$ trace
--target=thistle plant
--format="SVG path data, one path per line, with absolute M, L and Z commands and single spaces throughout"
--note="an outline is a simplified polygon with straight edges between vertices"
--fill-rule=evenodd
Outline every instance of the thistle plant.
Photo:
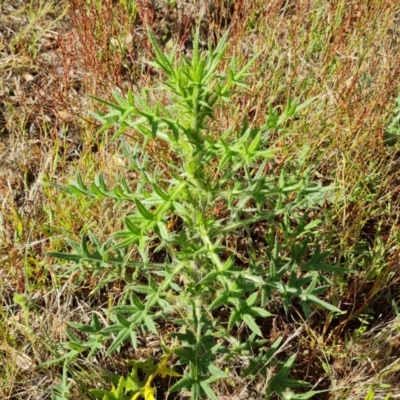
M 396 144 L 400 135 L 400 93 L 396 98 L 394 102 L 394 106 L 392 112 L 392 117 L 384 133 L 384 145 L 392 146 Z
M 281 308 L 288 314 L 294 299 L 298 300 L 307 319 L 313 307 L 339 312 L 338 308 L 322 299 L 321 295 L 330 287 L 329 273 L 343 273 L 344 269 L 325 263 L 327 252 L 319 249 L 315 235 L 322 220 L 308 218 L 309 211 L 319 208 L 329 195 L 329 189 L 311 180 L 311 173 L 303 167 L 308 147 L 300 150 L 298 160 L 279 167 L 272 132 L 284 135 L 286 125 L 309 104 L 289 101 L 281 111 L 271 108 L 262 125 L 254 127 L 245 119 L 240 128 L 216 132 L 216 109 L 224 104 L 229 107 L 234 92 L 246 88 L 245 80 L 257 56 L 240 69 L 234 56 L 225 68 L 228 31 L 213 50 L 199 51 L 199 32 L 195 35 L 192 57 L 178 56 L 174 50 L 166 55 L 148 31 L 156 58 L 148 64 L 160 71 L 164 77 L 156 91 L 145 90 L 143 94 L 114 93 L 115 103 L 96 99 L 109 108 L 108 113 L 95 112 L 94 116 L 102 123 L 102 131 L 114 129 L 114 139 L 120 142 L 121 150 L 129 162 L 128 169 L 136 171 L 137 180 L 129 181 L 122 175 L 117 186 L 110 189 L 101 173 L 87 187 L 80 176 L 67 187 L 55 186 L 74 196 L 87 196 L 95 200 L 112 199 L 117 205 L 128 204 L 123 220 L 124 227 L 103 244 L 90 232 L 82 236 L 81 244 L 69 241 L 74 254 L 54 253 L 49 254 L 72 262 L 72 268 L 103 276 L 102 285 L 117 279 L 125 280 L 125 298 L 109 311 L 112 324 L 103 327 L 94 313 L 91 325 L 69 323 L 73 327 L 89 337 L 85 343 L 69 330 L 69 348 L 60 359 L 74 361 L 84 350 L 91 357 L 100 351 L 109 356 L 128 341 L 136 350 L 139 337 L 151 333 L 159 336 L 159 328 L 166 320 L 174 325 L 174 332 L 162 338 L 164 353 L 173 355 L 175 373 L 181 375 L 168 391 L 190 391 L 192 400 L 203 398 L 217 399 L 214 382 L 229 379 L 229 366 L 240 358 L 248 360 L 242 376 L 264 377 L 267 399 L 273 392 L 283 398 L 310 398 L 314 393 L 295 395 L 291 389 L 308 387 L 306 383 L 290 379 L 290 370 L 296 360 L 294 355 L 285 362 L 277 360 L 281 339 L 269 345 L 263 321 Z M 172 155 L 162 166 L 148 148 L 152 141 L 163 141 Z M 143 389 L 124 388 L 119 385 L 121 398 L 137 398 Z M 134 144 L 123 136 L 127 132 L 143 135 L 143 141 Z

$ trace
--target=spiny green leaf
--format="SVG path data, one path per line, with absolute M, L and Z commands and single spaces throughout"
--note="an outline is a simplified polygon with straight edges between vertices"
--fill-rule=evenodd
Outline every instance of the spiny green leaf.
M 311 294 L 305 294 L 300 296 L 301 300 L 305 302 L 311 302 L 319 305 L 325 309 L 327 309 L 331 311 L 336 312 L 342 313 L 342 311 L 338 308 L 329 303 L 326 302 Z
M 218 400 L 218 398 L 215 393 L 211 388 L 206 381 L 200 381 L 200 385 L 202 389 L 206 395 L 208 399 L 214 400 Z
M 246 313 L 241 313 L 241 316 L 243 320 L 250 329 L 259 336 L 262 337 L 263 337 L 262 333 L 259 327 L 252 316 L 250 314 Z
M 138 211 L 146 220 L 151 221 L 155 220 L 155 216 L 144 207 L 140 201 L 135 199 L 134 201 Z
M 196 382 L 190 376 L 185 374 L 181 379 L 169 388 L 168 392 L 171 393 L 175 392 L 176 391 L 186 389 L 190 389 L 193 385 Z

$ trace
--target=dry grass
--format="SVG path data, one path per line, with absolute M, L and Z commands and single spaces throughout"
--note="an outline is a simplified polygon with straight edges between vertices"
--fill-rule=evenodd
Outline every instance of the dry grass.
M 40 0 L 0 2 L 0 251 L 0 365 L 0 397 L 4 399 L 37 399 L 60 378 L 60 367 L 35 368 L 54 355 L 54 345 L 65 340 L 64 325 L 69 318 L 86 322 L 90 311 L 114 303 L 122 291 L 117 281 L 107 291 L 89 294 L 102 278 L 66 274 L 67 267 L 45 256 L 45 252 L 66 249 L 65 237 L 78 239 L 81 233 L 91 230 L 102 240 L 119 228 L 114 224 L 116 211 L 109 202 L 98 203 L 70 198 L 42 184 L 47 180 L 62 184 L 73 178 L 78 169 L 89 182 L 97 171 L 103 171 L 111 184 L 118 176 L 123 162 L 107 134 L 97 135 L 97 128 L 87 112 L 95 107 L 88 95 L 110 98 L 111 90 L 132 88 L 138 92 L 153 82 L 156 74 L 142 62 L 151 56 L 144 28 L 145 23 L 151 24 L 166 47 L 174 40 L 187 49 L 194 18 L 203 15 L 203 36 L 208 32 L 213 41 L 229 25 L 231 30 L 230 51 L 244 63 L 249 55 L 262 51 L 250 79 L 251 90 L 234 99 L 236 109 L 221 109 L 216 122 L 224 126 L 237 126 L 245 115 L 255 124 L 263 120 L 270 106 L 284 105 L 289 97 L 301 100 L 317 97 L 304 116 L 290 125 L 290 134 L 282 139 L 282 162 L 296 156 L 299 147 L 308 144 L 311 149 L 308 162 L 317 178 L 337 187 L 334 204 L 325 209 L 328 221 L 321 234 L 323 244 L 334 249 L 330 261 L 358 271 L 346 281 L 337 279 L 331 297 L 346 314 L 304 323 L 304 331 L 293 345 L 299 353 L 296 375 L 323 388 L 341 389 L 319 398 L 363 399 L 374 386 L 377 400 L 389 393 L 400 397 L 398 350 L 398 328 L 391 304 L 399 300 L 399 215 L 398 148 L 383 145 L 383 133 L 391 117 L 392 104 L 400 88 L 400 5 L 396 0 L 346 1 L 235 1 L 233 6 L 212 7 L 209 3 L 189 11 L 141 0 L 129 14 L 119 2 L 106 0 L 99 9 L 93 2 L 74 0 L 69 5 Z M 289 338 L 297 326 L 283 317 L 276 322 L 277 333 Z M 104 368 L 121 373 L 121 361 L 117 358 Z M 73 378 L 78 382 L 93 382 L 93 378 L 83 371 Z M 155 147 L 161 162 L 169 155 L 164 148 Z

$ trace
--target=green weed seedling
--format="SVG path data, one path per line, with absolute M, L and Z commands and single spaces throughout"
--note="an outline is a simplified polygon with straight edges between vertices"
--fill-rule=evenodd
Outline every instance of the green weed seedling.
M 307 147 L 297 161 L 291 159 L 282 167 L 276 162 L 277 152 L 271 132 L 284 134 L 283 129 L 307 105 L 289 101 L 282 113 L 271 107 L 263 125 L 255 127 L 244 119 L 241 127 L 218 131 L 217 110 L 226 107 L 232 112 L 238 112 L 232 101 L 234 94 L 246 88 L 245 79 L 258 56 L 254 57 L 240 69 L 234 56 L 226 60 L 228 31 L 213 50 L 199 51 L 199 32 L 195 36 L 192 56 L 188 58 L 173 51 L 166 55 L 148 31 L 156 58 L 148 65 L 159 70 L 165 78 L 155 90 L 145 90 L 142 95 L 128 92 L 126 96 L 114 92 L 115 103 L 97 100 L 109 108 L 109 112 L 92 114 L 103 124 L 102 131 L 115 129 L 114 140 L 118 140 L 129 163 L 128 170 L 136 172 L 134 181 L 122 176 L 118 185 L 110 189 L 101 173 L 88 187 L 78 174 L 76 182 L 61 188 L 71 196 L 86 196 L 97 201 L 109 198 L 121 209 L 124 227 L 102 245 L 92 234 L 82 235 L 81 243 L 70 242 L 74 254 L 54 253 L 49 255 L 65 260 L 84 273 L 102 274 L 106 283 L 122 279 L 125 283 L 125 297 L 110 311 L 110 325 L 103 327 L 97 319 L 89 326 L 76 323 L 72 326 L 87 337 L 87 344 L 79 343 L 79 348 L 93 356 L 104 350 L 107 357 L 121 350 L 123 344 L 138 348 L 138 339 L 149 333 L 162 337 L 160 327 L 167 321 L 174 326 L 174 332 L 162 338 L 180 376 L 169 388 L 169 392 L 190 391 L 192 400 L 204 398 L 217 400 L 216 382 L 230 381 L 226 366 L 239 364 L 249 379 L 264 379 L 266 399 L 274 393 L 283 398 L 304 399 L 312 397 L 316 392 L 304 392 L 308 384 L 289 378 L 296 356 L 291 355 L 285 363 L 275 357 L 281 341 L 268 345 L 265 322 L 281 305 L 288 314 L 294 299 L 298 300 L 307 319 L 313 306 L 333 312 L 341 311 L 320 297 L 332 285 L 327 274 L 347 272 L 324 262 L 329 252 L 320 250 L 316 236 L 321 221 L 308 218 L 309 211 L 318 209 L 326 199 L 330 188 L 311 181 L 310 172 L 304 166 Z M 142 382 L 133 377 L 117 378 L 111 391 L 92 390 L 97 399 L 154 398 L 154 388 L 148 384 L 153 373 L 164 374 L 157 366 Z M 168 148 L 169 159 L 160 161 L 150 149 L 155 140 Z M 128 131 L 144 136 L 141 144 L 134 144 L 122 135 Z M 296 395 L 292 390 L 301 387 L 302 393 Z M 140 367 L 135 363 L 132 374 Z M 165 358 L 158 365 L 164 365 Z
M 95 389 L 90 390 L 90 392 L 96 399 L 103 400 L 134 400 L 142 398 L 145 400 L 155 400 L 156 388 L 151 385 L 155 377 L 159 375 L 163 378 L 169 376 L 176 377 L 180 375 L 173 370 L 167 367 L 168 358 L 171 356 L 166 353 L 158 364 L 154 364 L 150 358 L 145 362 L 130 362 L 132 369 L 130 374 L 126 377 L 118 377 L 110 376 L 106 378 L 113 383 L 111 391 Z M 144 379 L 139 379 L 137 374 L 141 372 L 145 375 Z

